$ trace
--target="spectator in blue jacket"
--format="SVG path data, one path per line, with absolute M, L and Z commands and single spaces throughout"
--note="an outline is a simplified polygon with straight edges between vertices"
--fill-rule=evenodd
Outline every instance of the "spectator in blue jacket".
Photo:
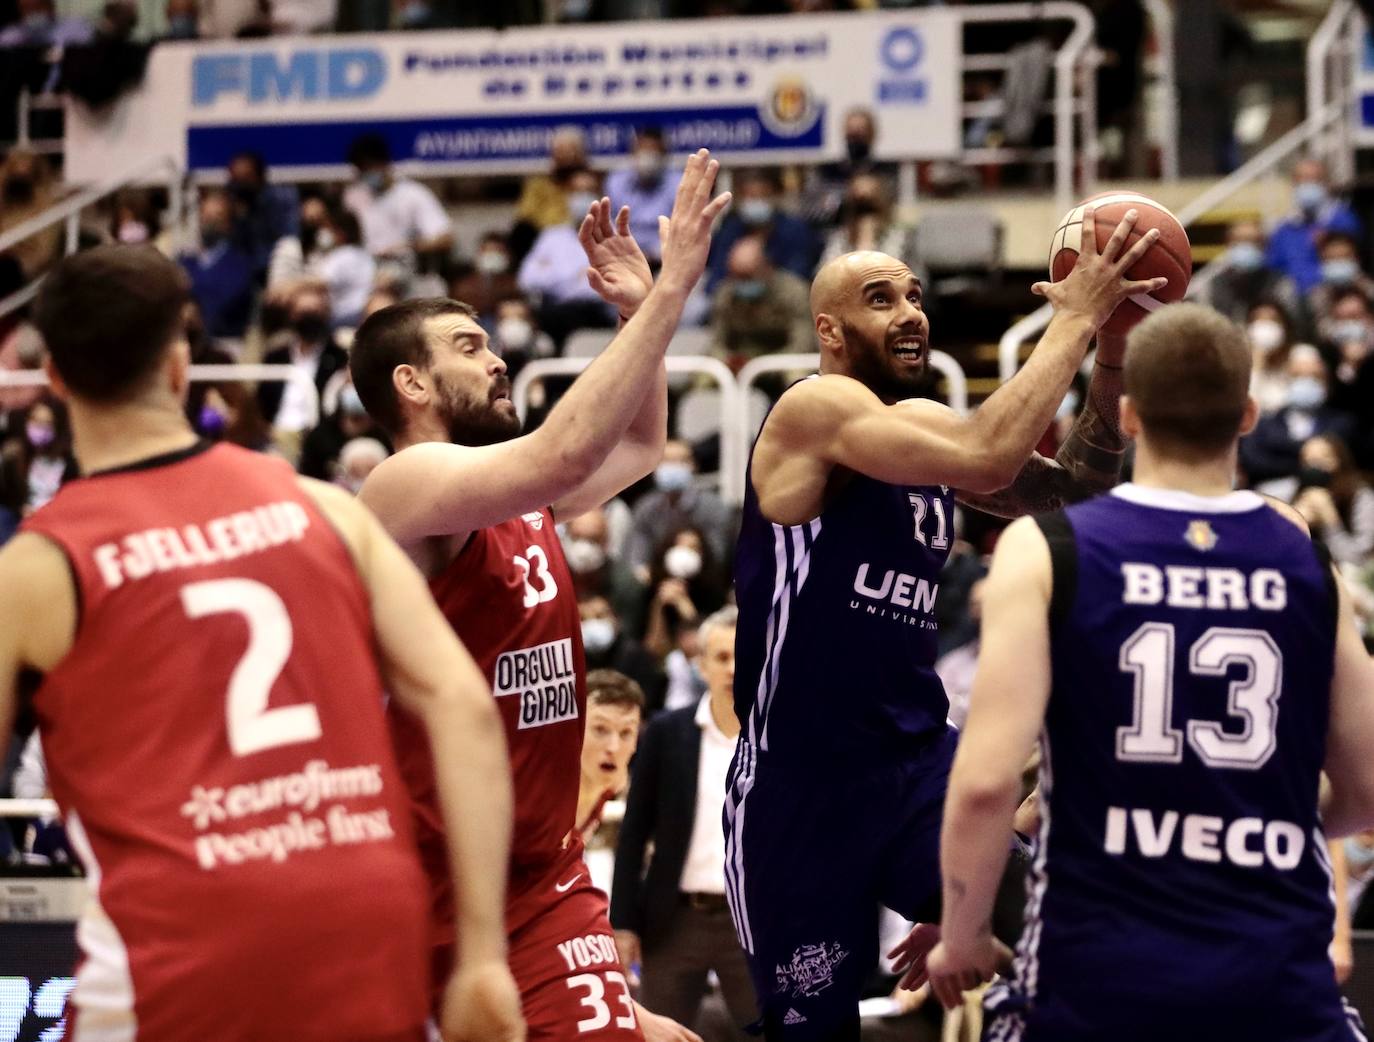
M 232 157 L 228 167 L 228 189 L 235 203 L 233 235 L 234 242 L 252 261 L 255 275 L 264 282 L 274 246 L 284 236 L 299 236 L 301 203 L 298 191 L 294 185 L 268 184 L 266 163 L 259 153 L 244 152 Z
M 1295 211 L 1276 226 L 1269 239 L 1266 259 L 1268 267 L 1287 275 L 1296 283 L 1299 293 L 1305 296 L 1321 281 L 1320 242 L 1327 233 L 1338 232 L 1360 239 L 1362 235 L 1362 224 L 1349 205 L 1331 196 L 1326 168 L 1320 160 L 1306 159 L 1296 163 L 1293 172 Z
M 191 294 L 202 314 L 206 331 L 215 339 L 238 339 L 243 337 L 249 322 L 256 285 L 252 261 L 246 253 L 232 242 L 232 204 L 228 193 L 213 189 L 202 196 L 199 208 L 200 244 L 198 249 L 184 254 L 179 259 L 191 281 Z
M 630 231 L 651 263 L 662 259 L 659 239 L 658 216 L 671 214 L 681 175 L 680 170 L 669 168 L 666 145 L 662 131 L 655 127 L 644 127 L 636 132 L 630 166 L 607 174 L 604 190 L 617 214 L 622 206 L 630 206 Z
M 734 205 L 713 239 L 707 268 L 708 290 L 713 290 L 725 276 L 731 249 L 741 237 L 751 234 L 763 237 L 767 258 L 775 268 L 787 270 L 809 281 L 814 273 L 821 245 L 817 234 L 806 221 L 780 211 L 778 205 L 781 186 L 774 172 L 760 170 L 740 177 Z

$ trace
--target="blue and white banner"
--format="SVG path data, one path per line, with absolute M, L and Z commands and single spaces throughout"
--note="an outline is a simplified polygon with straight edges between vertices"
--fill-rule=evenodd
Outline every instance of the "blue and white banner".
M 592 26 L 287 38 L 239 43 L 164 44 L 153 50 L 144 84 L 103 114 L 70 109 L 66 169 L 75 181 L 93 181 L 157 155 L 167 155 L 197 171 L 220 171 L 233 153 L 255 149 L 281 175 L 304 177 L 342 173 L 350 143 L 362 132 L 381 133 L 398 161 L 417 173 L 545 167 L 550 134 L 561 125 L 582 127 L 593 159 L 624 154 L 636 127 L 658 126 L 679 155 L 705 145 L 731 163 L 837 159 L 843 152 L 842 118 L 852 107 L 870 107 L 878 118 L 880 159 L 935 158 L 958 152 L 960 121 L 960 33 L 957 19 L 939 9 L 930 11 L 631 23 Z

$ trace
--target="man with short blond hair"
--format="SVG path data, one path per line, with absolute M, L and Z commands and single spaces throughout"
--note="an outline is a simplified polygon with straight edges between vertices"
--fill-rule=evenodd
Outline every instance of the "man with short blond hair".
M 1338 576 L 1295 512 L 1249 491 L 1233 491 L 1238 438 L 1255 423 L 1258 407 L 1248 393 L 1251 354 L 1243 331 L 1215 312 L 1197 305 L 1173 305 L 1150 316 L 1130 335 L 1120 421 L 1136 445 L 1135 480 L 1091 501 L 1011 524 L 1001 536 L 987 582 L 981 659 L 948 791 L 941 842 L 943 938 L 926 963 L 936 996 L 950 1008 L 1009 955 L 986 927 L 1011 839 L 1022 766 L 1039 736 L 1041 819 L 1028 880 L 1026 922 L 1009 979 L 988 991 L 986 1038 L 1057 1042 L 1240 1039 L 1362 1041 L 1358 1016 L 1343 1005 L 1327 949 L 1332 937 L 1333 885 L 1325 839 L 1374 824 L 1374 675 Z M 1319 815 L 1319 777 L 1325 772 L 1331 789 Z

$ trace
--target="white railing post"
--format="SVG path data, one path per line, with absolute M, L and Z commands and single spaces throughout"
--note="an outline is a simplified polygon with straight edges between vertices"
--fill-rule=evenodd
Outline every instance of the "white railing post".
M 1159 105 L 1161 178 L 1167 181 L 1177 180 L 1179 175 L 1178 130 L 1178 98 L 1174 30 L 1174 11 L 1168 0 L 1144 0 L 1144 7 L 1152 25 L 1158 51 L 1160 89 Z

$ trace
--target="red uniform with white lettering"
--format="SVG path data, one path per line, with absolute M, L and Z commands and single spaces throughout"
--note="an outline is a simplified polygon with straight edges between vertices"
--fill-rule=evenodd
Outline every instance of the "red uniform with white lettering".
M 52 790 L 87 869 L 94 894 L 77 932 L 83 953 L 66 1037 L 146 1042 L 304 1040 L 331 1042 L 409 1042 L 425 1038 L 426 911 L 423 879 L 403 788 L 387 737 L 367 592 L 345 544 L 299 486 L 288 465 L 229 445 L 197 448 L 71 482 L 23 527 L 57 543 L 69 561 L 79 594 L 79 619 L 72 650 L 44 679 L 34 699 Z
M 586 694 L 580 619 L 571 577 L 550 510 L 530 513 L 473 533 L 465 546 L 430 584 L 438 604 L 488 678 L 505 724 L 514 779 L 515 821 L 507 903 L 510 964 L 520 986 L 530 1042 L 565 1042 L 569 1039 L 642 1039 L 614 946 L 604 894 L 591 885 L 575 824 Z M 428 742 L 415 719 L 393 703 L 390 714 L 402 770 L 414 800 L 421 850 L 434 890 L 434 985 L 437 998 L 453 962 L 453 900 Z

